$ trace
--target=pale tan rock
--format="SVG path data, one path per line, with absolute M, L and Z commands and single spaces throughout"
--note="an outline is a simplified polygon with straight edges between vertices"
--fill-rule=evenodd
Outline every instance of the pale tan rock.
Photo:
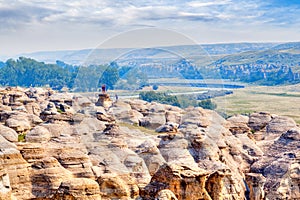
M 189 146 L 189 142 L 181 136 L 177 135 L 173 138 L 167 137 L 163 137 L 161 141 L 160 140 L 159 149 L 161 154 L 168 163 L 170 162 L 175 163 L 179 165 L 182 165 L 187 164 L 192 167 L 197 167 L 197 165 L 194 160 L 194 158 L 191 154 L 188 148 Z
M 73 101 L 73 94 L 65 92 L 61 93 L 55 93 L 50 95 L 49 97 L 49 101 L 55 103 L 65 103 L 71 106 Z
M 140 118 L 139 121 L 139 125 L 147 128 L 154 129 L 158 128 L 160 126 L 165 124 L 166 123 L 166 119 L 165 114 L 164 112 L 157 112 L 159 113 L 154 112 L 150 112 L 146 114 L 146 117 Z
M 171 111 L 167 110 L 165 116 L 166 114 L 166 120 L 167 122 L 171 122 L 175 123 L 180 124 L 182 119 L 182 114 L 181 112 Z
M 274 139 L 279 136 L 281 135 L 290 129 L 296 127 L 296 124 L 294 120 L 290 118 L 281 116 L 276 116 L 278 117 L 275 117 L 268 123 L 266 127 L 267 137 L 266 139 Z
M 132 110 L 131 105 L 122 101 L 117 101 L 119 102 L 114 103 L 114 105 L 110 108 L 108 113 L 111 115 L 112 115 L 117 119 L 124 122 L 132 124 L 138 124 L 140 118 L 143 118 L 143 114 L 142 114 L 135 110 Z
M 200 127 L 204 127 L 204 128 L 209 126 L 209 119 L 206 117 L 207 113 L 208 112 L 201 108 L 188 108 L 184 111 L 186 111 L 182 118 L 182 122 L 181 123 L 185 125 L 193 124 L 198 126 Z
M 73 179 L 65 180 L 63 181 L 60 186 L 57 193 L 52 199 L 73 199 L 92 200 L 101 200 L 101 196 L 99 188 L 99 186 L 96 181 L 90 179 L 84 178 L 71 178 Z
M 94 176 L 91 168 L 92 166 L 91 161 L 90 161 L 88 156 L 83 152 L 75 149 L 66 150 L 62 149 L 62 151 L 57 157 L 57 158 L 62 166 L 72 172 L 74 177 L 83 178 L 94 178 Z
M 12 198 L 11 192 L 11 188 L 10 183 L 9 176 L 6 171 L 7 170 L 3 169 L 3 166 L 0 166 L 0 200 L 11 200 Z
M 29 170 L 30 166 L 23 158 L 19 151 L 17 150 L 15 145 L 8 145 L 1 142 L 1 136 L 0 139 L 0 145 L 1 149 L 0 154 L 0 166 L 5 170 L 8 175 L 10 184 L 12 197 L 16 199 L 28 199 L 34 197 L 31 193 L 32 186 L 31 185 L 30 173 Z M 6 186 L 7 184 L 7 176 L 6 179 Z
M 299 127 L 295 127 L 295 128 L 290 129 L 285 133 L 281 136 L 286 139 L 297 140 L 299 141 L 300 139 L 300 129 Z
M 104 174 L 99 177 L 98 177 L 97 181 L 99 184 L 100 189 L 103 199 L 107 198 L 108 199 L 117 199 L 126 200 L 135 199 L 139 194 L 139 190 L 135 182 L 130 176 L 126 175 L 121 175 L 106 173 L 108 174 Z
M 155 142 L 151 140 L 146 140 L 146 141 L 137 147 L 136 153 L 142 158 L 143 158 L 146 165 L 148 169 L 151 176 L 153 176 L 160 167 L 161 166 L 166 162 L 165 160 L 160 153 L 159 149 L 157 147 Z
M 10 119 L 6 120 L 5 125 L 13 129 L 18 132 L 23 132 L 27 131 L 31 129 L 31 127 L 30 123 L 28 119 L 24 119 L 8 118 Z
M 51 157 L 45 157 L 32 163 L 32 168 L 30 171 L 31 175 L 32 187 L 33 185 L 32 191 L 33 195 L 37 198 L 46 198 L 55 195 L 61 184 L 63 180 L 64 181 L 72 178 L 72 173 L 61 166 L 59 162 L 55 158 Z
M 161 190 L 168 189 L 174 193 L 179 200 L 186 199 L 186 200 L 197 199 L 201 199 L 210 200 L 212 199 L 205 188 L 205 184 L 208 173 L 204 170 L 197 168 L 192 168 L 188 166 L 182 165 L 183 166 L 175 165 L 169 165 L 165 164 L 160 168 L 152 178 L 150 184 L 146 186 L 145 191 L 144 197 L 148 199 L 153 199 Z
M 167 123 L 157 128 L 156 129 L 155 131 L 159 133 L 166 132 L 172 132 L 176 133 L 178 130 L 179 124 L 174 123 L 170 122 L 167 122 Z
M 166 189 L 159 191 L 156 197 L 157 200 L 178 200 L 174 193 L 171 191 L 167 189 Z
M 137 111 L 141 113 L 145 113 L 149 111 L 148 103 L 144 101 L 140 100 L 124 100 L 124 102 L 128 103 L 131 107 L 132 109 Z
M 26 142 L 36 143 L 40 143 L 47 142 L 51 139 L 51 135 L 49 131 L 49 130 L 42 126 L 36 126 L 26 134 L 25 138 Z
M 99 199 L 102 193 L 102 199 L 205 199 L 244 199 L 246 189 L 244 181 L 245 175 L 253 198 L 262 198 L 264 192 L 267 199 L 297 199 L 299 195 L 299 129 L 291 119 L 265 113 L 254 113 L 248 118 L 244 116 L 235 116 L 226 120 L 215 112 L 199 108 L 188 108 L 184 110 L 177 107 L 155 103 L 148 103 L 141 100 L 118 100 L 110 109 L 93 105 L 85 98 L 86 103 L 80 103 L 74 94 L 61 93 L 57 95 L 46 89 L 31 90 L 19 88 L 7 88 L 0 92 L 0 96 L 5 94 L 12 97 L 0 114 L 0 121 L 12 127 L 0 126 L 0 198 L 28 199 Z M 177 132 L 166 127 L 167 133 L 155 134 L 153 130 L 127 125 L 118 121 L 134 124 L 138 122 L 153 129 L 168 122 L 177 121 L 179 126 Z M 45 111 L 49 101 L 54 111 L 60 104 L 73 109 L 78 113 L 62 111 L 62 113 L 41 113 L 43 120 L 38 117 L 38 112 L 29 107 L 34 106 Z M 12 130 L 13 126 L 20 133 L 27 133 L 26 142 L 17 142 L 16 131 Z M 10 191 L 8 190 L 5 176 L 9 178 Z M 24 120 L 27 124 L 17 124 Z M 261 184 L 265 177 L 265 184 Z
M 248 126 L 249 117 L 241 115 L 234 115 L 226 120 L 230 122 L 229 125 L 229 130 L 234 134 L 245 134 L 249 133 L 251 129 Z
M 32 103 L 27 103 L 23 106 L 25 106 L 26 110 L 29 114 L 33 114 L 39 116 L 41 112 L 41 109 L 38 103 L 34 102 L 30 102 Z
M 76 127 L 71 126 L 70 124 L 64 121 L 57 121 L 53 123 L 46 123 L 39 125 L 43 127 L 44 127 L 48 130 L 51 135 L 51 138 L 57 138 L 63 135 L 71 135 L 75 133 L 76 133 Z
M 105 94 L 99 94 L 98 100 L 95 105 L 97 106 L 101 106 L 107 109 L 112 106 L 113 103 L 108 94 L 104 93 Z
M 5 124 L 5 125 L 13 129 L 19 133 L 20 132 L 25 132 L 29 130 L 33 127 L 43 122 L 38 116 L 31 114 L 27 114 L 27 113 L 12 111 L 14 112 L 4 113 L 7 115 L 3 118 L 5 119 L 6 117 Z
M 245 180 L 249 189 L 248 193 L 249 193 L 248 199 L 249 198 L 252 200 L 260 200 L 265 199 L 264 185 L 266 180 L 263 176 L 262 174 L 248 173 L 247 172 Z
M 262 112 L 258 113 L 254 113 L 250 115 L 248 124 L 251 129 L 255 131 L 258 131 L 266 127 L 266 125 L 270 122 L 272 118 L 270 114 L 270 113 L 265 112 Z
M 0 135 L 1 135 L 7 140 L 10 142 L 17 142 L 18 140 L 18 135 L 16 131 L 10 128 L 3 125 L 0 125 Z

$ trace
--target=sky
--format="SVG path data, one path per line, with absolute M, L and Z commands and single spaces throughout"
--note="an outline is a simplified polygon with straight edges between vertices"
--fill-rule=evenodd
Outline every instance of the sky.
M 103 47 L 107 48 L 124 47 L 161 46 L 195 43 L 199 44 L 241 42 L 279 42 L 300 41 L 300 0 L 202 0 L 198 1 L 176 0 L 157 1 L 143 0 L 130 1 L 126 0 L 59 0 L 0 0 L 0 56 L 42 51 L 69 50 Z M 147 35 L 144 31 L 129 38 L 118 37 L 141 29 L 150 31 Z M 184 37 L 173 37 L 165 36 L 172 32 Z M 167 30 L 164 35 L 162 30 Z

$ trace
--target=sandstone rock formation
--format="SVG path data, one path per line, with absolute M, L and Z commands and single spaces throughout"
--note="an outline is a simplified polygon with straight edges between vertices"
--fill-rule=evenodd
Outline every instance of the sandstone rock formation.
M 107 95 L 95 103 L 94 98 L 70 93 L 57 93 L 49 89 L 37 88 L 26 89 L 10 87 L 0 89 L 0 155 L 0 200 L 47 199 L 108 199 L 140 199 L 177 200 L 202 199 L 206 200 L 245 199 L 257 200 L 264 199 L 300 199 L 300 172 L 299 167 L 300 128 L 292 119 L 264 112 L 254 113 L 249 116 L 235 115 L 226 120 L 213 111 L 197 108 L 182 109 L 173 106 L 130 99 L 112 102 Z

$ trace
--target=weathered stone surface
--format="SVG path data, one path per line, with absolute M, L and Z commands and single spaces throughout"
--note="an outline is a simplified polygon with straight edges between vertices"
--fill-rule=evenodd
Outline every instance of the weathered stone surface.
M 166 165 L 161 166 L 161 167 L 152 178 L 150 184 L 146 186 L 145 191 L 145 197 L 148 199 L 154 199 L 162 189 L 163 190 L 168 189 L 174 193 L 178 199 L 188 199 L 186 200 L 195 199 L 203 199 L 207 200 L 211 199 L 210 196 L 205 188 L 205 184 L 208 173 L 204 170 L 197 168 L 192 168 L 187 166 L 173 165 L 175 164 L 170 165 Z
M 262 112 L 258 113 L 254 113 L 250 115 L 248 124 L 251 129 L 255 131 L 261 130 L 262 129 L 266 127 L 267 123 L 271 121 L 272 118 L 270 114 L 266 112 Z
M 106 94 L 101 94 L 97 95 L 99 96 L 98 100 L 95 105 L 97 106 L 101 106 L 105 108 L 107 108 L 111 107 L 113 103 L 108 94 L 104 93 Z
M 137 147 L 136 153 L 142 158 L 143 158 L 146 165 L 148 169 L 151 176 L 153 176 L 160 167 L 161 166 L 166 162 L 165 160 L 160 153 L 159 149 L 157 147 L 155 142 L 151 140 L 146 140 L 146 141 Z
M 35 102 L 29 102 L 31 103 L 27 103 L 23 106 L 25 106 L 26 110 L 29 114 L 33 114 L 39 116 L 41 112 L 41 108 L 39 104 Z
M 42 126 L 35 126 L 30 132 L 26 134 L 25 138 L 26 142 L 38 143 L 47 142 L 50 140 L 51 136 L 51 135 L 48 129 L 47 129 Z
M 191 124 L 192 124 L 196 125 L 200 127 L 204 127 L 204 128 L 208 126 L 209 124 L 209 120 L 204 116 L 208 113 L 201 108 L 188 108 L 182 118 L 182 124 L 186 125 Z
M 135 110 L 132 110 L 131 105 L 121 101 L 118 101 L 109 109 L 109 113 L 113 115 L 117 119 L 124 122 L 134 124 L 138 124 L 139 122 L 139 118 L 140 120 L 143 116 L 142 114 Z
M 246 178 L 245 180 L 249 191 L 246 191 L 247 198 L 251 199 L 252 200 L 258 200 L 265 199 L 264 186 L 266 180 L 262 174 L 248 173 L 247 175 L 246 173 Z
M 148 103 L 141 100 L 119 100 L 109 107 L 95 106 L 96 97 L 85 97 L 75 94 L 61 93 L 57 94 L 53 91 L 40 88 L 7 88 L 0 90 L 0 123 L 0 193 L 0 199 L 101 199 L 147 199 L 237 199 L 244 199 L 248 195 L 250 199 L 298 199 L 300 195 L 299 147 L 300 145 L 299 128 L 294 121 L 288 118 L 261 112 L 252 114 L 248 117 L 238 115 L 225 120 L 215 112 L 199 108 L 182 109 L 172 106 L 155 103 Z M 18 134 L 26 134 L 24 142 L 17 142 Z M 137 127 L 137 123 L 149 129 Z M 155 133 L 156 128 L 161 134 Z
M 59 162 L 53 157 L 43 157 L 43 158 L 34 162 L 33 161 L 31 172 L 32 191 L 33 195 L 38 198 L 46 198 L 55 195 L 61 184 L 63 180 L 64 181 L 72 178 L 72 173 L 67 170 L 61 166 Z
M 165 113 L 162 112 L 158 113 L 150 112 L 146 114 L 146 117 L 140 118 L 139 121 L 139 125 L 147 128 L 154 129 L 158 128 L 160 126 L 165 124 L 166 122 Z
M 279 136 L 287 131 L 292 128 L 296 127 L 296 124 L 294 120 L 290 118 L 286 117 L 278 116 L 276 116 L 267 124 L 266 129 L 267 133 L 269 136 L 269 138 L 273 138 L 273 134 L 275 139 L 277 135 L 278 136 Z
M 157 128 L 155 131 L 159 133 L 166 132 L 172 132 L 176 133 L 178 130 L 179 125 L 175 123 L 169 122 L 167 122 L 167 123 Z
M 139 190 L 132 177 L 126 175 L 118 174 L 114 174 L 108 173 L 110 174 L 104 174 L 99 177 L 98 177 L 97 181 L 99 184 L 100 189 L 103 199 L 115 199 L 128 200 L 137 198 L 139 194 Z
M 10 142 L 17 142 L 18 140 L 18 135 L 16 131 L 10 128 L 3 125 L 0 125 L 0 135 L 1 135 L 7 140 Z
M 165 189 L 160 191 L 159 191 L 156 197 L 157 200 L 178 200 L 176 196 L 175 196 L 173 192 L 167 189 Z
M 299 141 L 300 139 L 300 128 L 296 127 L 291 129 L 290 129 L 285 133 L 282 135 L 283 138 L 293 140 Z
M 245 134 L 249 133 L 251 129 L 248 126 L 249 117 L 241 115 L 234 115 L 226 120 L 230 122 L 229 125 L 229 130 L 234 134 Z
M 23 132 L 27 131 L 31 129 L 31 126 L 29 120 L 25 118 L 26 119 L 22 118 L 12 117 L 7 120 L 6 119 L 5 125 L 13 129 L 18 132 Z
M 10 188 L 6 188 L 11 190 L 12 198 L 13 199 L 28 199 L 33 197 L 31 190 L 32 188 L 30 178 L 29 167 L 30 165 L 25 161 L 20 153 L 16 148 L 16 146 L 11 143 L 6 143 L 8 142 L 3 143 L 1 140 L 2 135 L 0 138 L 0 145 L 1 149 L 0 154 L 0 165 L 5 171 L 5 172 L 8 176 L 8 178 L 5 174 L 5 185 L 6 185 L 10 184 Z M 9 184 L 8 182 L 9 179 Z
M 6 171 L 6 169 L 5 171 L 1 165 L 0 167 L 0 200 L 10 200 L 12 199 L 11 192 L 11 188 L 10 183 L 9 176 Z
M 101 196 L 99 188 L 99 186 L 96 181 L 90 179 L 82 178 L 73 178 L 68 180 L 64 180 L 59 187 L 57 194 L 51 199 L 73 199 L 92 200 L 101 200 Z

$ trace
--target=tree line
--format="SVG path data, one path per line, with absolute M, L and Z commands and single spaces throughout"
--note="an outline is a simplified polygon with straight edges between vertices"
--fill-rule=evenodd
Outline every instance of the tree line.
M 105 84 L 108 89 L 113 89 L 116 83 L 120 77 L 120 72 L 117 66 L 113 66 L 112 64 L 104 65 L 91 65 L 86 67 L 69 65 L 61 61 L 58 61 L 54 64 L 46 64 L 43 62 L 39 62 L 33 59 L 21 57 L 16 60 L 12 59 L 7 60 L 6 62 L 2 62 L 0 66 L 0 86 L 10 86 L 33 87 L 41 87 L 46 86 L 55 89 L 59 90 L 65 87 L 78 91 L 94 91 L 102 85 Z

